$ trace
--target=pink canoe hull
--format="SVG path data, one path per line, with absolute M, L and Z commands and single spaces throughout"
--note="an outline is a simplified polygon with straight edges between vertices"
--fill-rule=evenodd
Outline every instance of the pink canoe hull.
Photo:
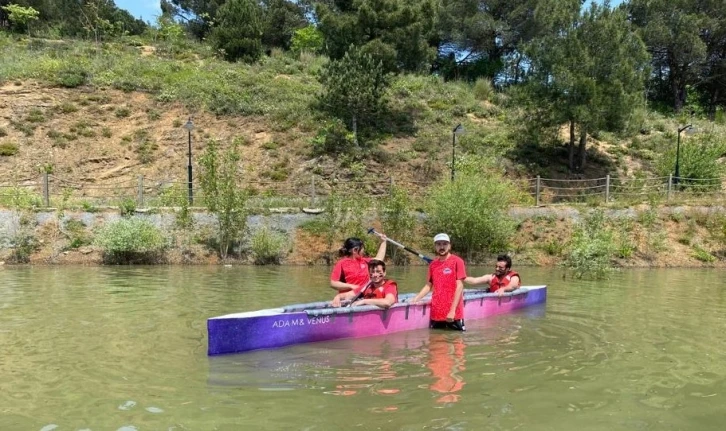
M 281 347 L 294 344 L 346 338 L 362 338 L 428 327 L 430 306 L 425 302 L 417 305 L 400 302 L 385 311 L 376 307 L 324 308 L 304 309 L 306 305 L 293 306 L 227 315 L 208 319 L 208 355 L 215 355 Z M 526 307 L 544 303 L 546 299 L 546 286 L 526 286 L 504 296 L 473 291 L 466 291 L 464 316 L 466 321 L 507 313 Z M 409 299 L 411 295 L 401 295 L 401 300 Z

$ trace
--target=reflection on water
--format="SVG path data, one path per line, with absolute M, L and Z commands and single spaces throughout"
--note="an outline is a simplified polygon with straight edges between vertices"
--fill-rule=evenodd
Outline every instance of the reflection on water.
M 355 340 L 342 340 L 210 358 L 206 356 L 206 318 L 210 316 L 330 298 L 325 268 L 173 267 L 54 268 L 50 267 L 22 268 L 0 267 L 0 430 L 80 429 L 101 430 L 213 429 L 306 430 L 368 429 L 397 430 L 446 429 L 609 430 L 616 429 L 721 430 L 722 409 L 726 396 L 726 300 L 721 271 L 699 271 L 696 285 L 692 271 L 626 271 L 605 282 L 563 280 L 556 270 L 527 269 L 527 279 L 549 284 L 547 305 L 504 316 L 467 322 L 467 333 L 420 330 Z M 417 291 L 426 274 L 423 268 L 390 269 L 402 292 Z
M 428 365 L 435 379 L 434 383 L 429 386 L 431 390 L 442 395 L 435 401 L 439 403 L 450 403 L 459 401 L 460 397 L 459 391 L 463 388 L 465 384 L 462 373 L 465 369 L 465 349 L 466 345 L 462 333 L 452 333 L 448 335 L 437 331 L 432 331 L 429 338 L 429 360 Z

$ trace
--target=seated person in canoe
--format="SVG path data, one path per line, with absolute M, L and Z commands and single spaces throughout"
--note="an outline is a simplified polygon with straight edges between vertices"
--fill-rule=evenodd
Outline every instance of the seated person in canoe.
M 340 307 L 342 303 L 349 301 L 352 306 L 369 305 L 374 305 L 385 309 L 390 307 L 398 301 L 397 285 L 395 281 L 386 279 L 386 264 L 381 260 L 373 259 L 368 262 L 367 265 L 369 271 L 370 281 L 363 286 L 360 286 L 353 290 L 337 294 L 334 298 L 331 304 L 334 307 Z
M 497 257 L 495 268 L 495 272 L 491 274 L 487 274 L 479 277 L 467 277 L 464 281 L 468 284 L 474 285 L 485 284 L 489 284 L 488 292 L 497 292 L 500 296 L 506 292 L 511 292 L 517 289 L 521 286 L 521 282 L 519 274 L 511 269 L 512 263 L 511 259 L 507 254 L 502 254 Z
M 362 240 L 358 238 L 352 237 L 345 240 L 344 244 L 339 250 L 339 254 L 341 258 L 335 265 L 331 273 L 330 280 L 330 287 L 340 292 L 345 292 L 354 290 L 367 284 L 370 280 L 368 263 L 372 260 L 364 255 L 364 244 Z M 381 243 L 375 258 L 376 260 L 383 261 L 386 251 L 386 235 L 380 235 Z

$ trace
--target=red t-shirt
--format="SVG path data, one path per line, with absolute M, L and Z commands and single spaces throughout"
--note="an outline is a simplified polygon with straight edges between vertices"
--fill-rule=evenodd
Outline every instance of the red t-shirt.
M 339 260 L 335 265 L 332 271 L 330 278 L 331 281 L 340 281 L 346 283 L 354 284 L 360 286 L 364 285 L 369 281 L 368 262 L 372 259 L 361 257 L 357 258 L 345 257 Z
M 437 259 L 430 263 L 428 274 L 428 280 L 431 284 L 433 289 L 431 304 L 431 320 L 438 321 L 445 321 L 450 310 L 456 290 L 457 280 L 464 280 L 466 277 L 466 271 L 464 261 L 460 258 L 452 254 L 444 262 Z M 455 320 L 463 319 L 463 293 L 455 311 Z
M 394 302 L 398 302 L 397 287 L 397 283 L 392 280 L 385 280 L 384 284 L 380 287 L 376 288 L 372 285 L 361 286 L 355 290 L 355 294 L 359 295 L 362 289 L 367 288 L 363 295 L 363 299 L 384 299 L 388 294 L 392 294 L 394 297 Z
M 500 278 L 494 273 L 490 282 L 489 292 L 495 292 L 502 287 L 508 285 L 511 280 L 511 278 L 515 276 L 519 277 L 518 273 L 510 270 Z M 520 282 L 521 284 L 521 277 Z

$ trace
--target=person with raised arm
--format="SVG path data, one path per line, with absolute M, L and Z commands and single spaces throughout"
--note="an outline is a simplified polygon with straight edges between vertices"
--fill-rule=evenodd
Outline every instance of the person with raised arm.
M 368 268 L 368 263 L 372 258 L 365 257 L 363 241 L 360 238 L 352 237 L 346 239 L 343 245 L 339 250 L 340 259 L 336 263 L 330 275 L 330 287 L 340 292 L 345 292 L 357 289 L 358 287 L 365 286 L 370 280 Z M 381 233 L 380 237 L 381 243 L 378 249 L 375 259 L 380 261 L 384 260 L 386 251 L 387 237 Z
M 465 264 L 461 258 L 451 253 L 451 246 L 450 237 L 444 233 L 439 233 L 434 238 L 436 257 L 429 265 L 427 280 L 426 284 L 421 290 L 410 302 L 417 303 L 432 290 L 430 317 L 429 327 L 435 329 L 453 329 L 465 332 L 463 298 L 463 280 L 467 278 Z
M 475 285 L 488 284 L 488 292 L 496 292 L 501 296 L 507 292 L 511 292 L 517 289 L 521 286 L 521 280 L 519 274 L 515 271 L 511 270 L 512 262 L 510 257 L 505 254 L 500 254 L 497 258 L 495 268 L 495 272 L 491 274 L 486 274 L 479 277 L 467 277 L 464 281 L 468 284 Z
M 386 264 L 381 260 L 372 259 L 367 263 L 370 278 L 370 282 L 351 291 L 339 293 L 335 296 L 331 303 L 332 307 L 339 307 L 345 302 L 349 301 L 351 306 L 372 305 L 385 309 L 389 308 L 398 301 L 398 296 L 397 283 L 392 280 L 386 279 Z

